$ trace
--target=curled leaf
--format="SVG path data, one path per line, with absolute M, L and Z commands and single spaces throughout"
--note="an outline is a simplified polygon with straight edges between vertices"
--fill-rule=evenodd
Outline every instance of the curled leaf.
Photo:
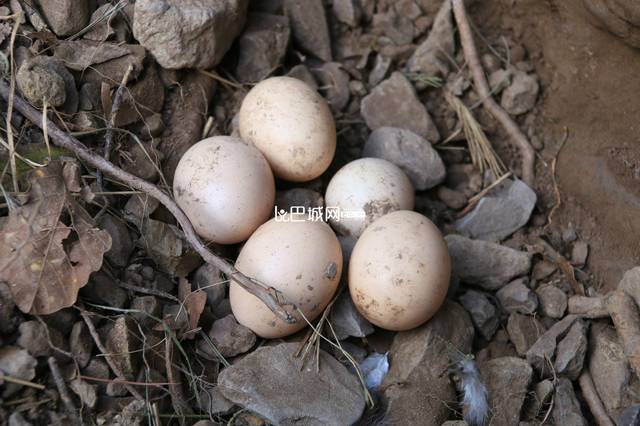
M 29 177 L 30 189 L 27 203 L 11 212 L 0 233 L 0 281 L 7 282 L 17 306 L 25 313 L 46 315 L 72 305 L 76 301 L 79 289 L 86 284 L 91 273 L 101 268 L 104 253 L 111 248 L 111 239 L 108 233 L 95 227 L 92 217 L 71 196 L 63 174 L 64 162 L 54 161 L 48 165 L 33 171 Z

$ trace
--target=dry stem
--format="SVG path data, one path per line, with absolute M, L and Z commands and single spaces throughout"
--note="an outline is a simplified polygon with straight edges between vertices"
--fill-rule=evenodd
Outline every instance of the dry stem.
M 640 377 L 640 313 L 632 297 L 619 289 L 610 293 L 607 299 L 607 307 L 617 332 L 623 344 L 625 354 L 628 360 L 630 365 L 638 377 Z
M 241 273 L 232 265 L 209 250 L 196 233 L 189 219 L 169 194 L 163 191 L 156 186 L 121 169 L 88 149 L 79 141 L 63 131 L 51 121 L 47 120 L 48 129 L 51 140 L 58 146 L 73 152 L 82 161 L 91 166 L 137 190 L 144 192 L 155 198 L 171 212 L 181 227 L 187 240 L 206 262 L 214 266 L 250 293 L 257 297 L 272 311 L 279 317 L 290 324 L 296 321 L 293 317 L 284 306 L 294 306 L 285 300 L 280 292 L 273 288 L 262 285 Z M 28 103 L 18 96 L 14 96 L 15 107 L 23 116 L 38 126 L 42 126 L 41 113 L 32 107 Z M 0 83 L 0 94 L 6 101 L 10 96 L 10 88 L 4 83 Z
M 527 138 L 522 132 L 506 111 L 499 106 L 493 98 L 483 70 L 475 44 L 472 32 L 464 4 L 464 0 L 452 0 L 454 16 L 459 30 L 461 44 L 463 49 L 464 55 L 472 74 L 475 88 L 479 95 L 486 110 L 498 121 L 509 136 L 512 142 L 519 148 L 522 159 L 522 178 L 525 183 L 532 187 L 534 183 L 534 169 L 535 153 Z
M 54 381 L 58 390 L 60 397 L 63 402 L 68 413 L 72 419 L 77 419 L 78 412 L 68 391 L 66 384 L 58 366 L 56 359 L 53 357 L 48 357 L 48 364 Z M 74 422 L 77 423 L 77 420 Z
M 604 406 L 596 390 L 590 374 L 585 370 L 579 378 L 579 384 L 584 398 L 598 426 L 614 426 L 614 423 L 608 415 Z

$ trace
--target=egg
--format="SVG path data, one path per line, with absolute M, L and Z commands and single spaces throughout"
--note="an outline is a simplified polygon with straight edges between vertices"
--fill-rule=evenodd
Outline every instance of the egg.
M 330 181 L 326 190 L 325 199 L 329 221 L 340 235 L 359 237 L 368 225 L 378 218 L 390 212 L 398 210 L 412 210 L 414 206 L 414 190 L 408 177 L 400 168 L 386 160 L 375 158 L 363 158 L 348 163 L 337 172 Z M 336 211 L 336 215 L 329 215 L 330 210 Z
M 322 221 L 310 221 L 285 215 L 278 220 L 272 219 L 257 229 L 242 248 L 235 265 L 239 271 L 265 285 L 280 291 L 286 300 L 294 304 L 301 310 L 308 321 L 312 321 L 320 315 L 336 292 L 342 271 L 342 257 L 341 248 L 337 238 L 330 227 Z M 292 324 L 287 323 L 279 318 L 257 298 L 232 281 L 229 293 L 231 308 L 238 322 L 264 338 L 275 338 L 287 336 L 298 331 L 308 325 L 305 320 L 296 310 L 288 310 L 297 321 Z
M 446 243 L 437 227 L 427 218 L 418 213 L 410 211 L 396 211 L 383 216 L 374 222 L 365 230 L 356 243 L 351 255 L 348 272 L 349 291 L 357 310 L 372 323 L 384 329 L 399 331 L 414 328 L 429 320 L 438 310 L 444 301 L 449 287 L 451 263 Z
M 207 240 L 222 244 L 230 244 L 244 241 L 262 224 L 267 221 L 273 211 L 275 200 L 275 181 L 267 161 L 255 147 L 245 144 L 238 138 L 223 136 L 215 136 L 198 142 L 188 149 L 180 160 L 175 172 L 173 190 L 175 199 L 192 223 L 197 233 Z
M 239 129 L 242 139 L 255 146 L 264 154 L 276 176 L 289 181 L 302 182 L 311 180 L 321 175 L 329 166 L 334 156 L 336 147 L 336 135 L 335 124 L 327 103 L 315 90 L 300 80 L 288 77 L 274 77 L 265 80 L 253 87 L 243 100 L 239 113 Z

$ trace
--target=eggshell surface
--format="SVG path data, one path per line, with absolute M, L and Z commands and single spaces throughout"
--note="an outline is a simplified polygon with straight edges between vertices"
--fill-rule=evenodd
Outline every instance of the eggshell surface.
M 355 246 L 351 255 L 348 274 L 350 294 L 357 309 L 368 320 L 381 328 L 398 331 L 414 328 L 429 320 L 437 311 L 445 300 L 449 284 L 451 263 L 446 243 L 437 227 L 427 218 L 418 213 L 410 211 L 397 211 L 388 214 L 373 222 L 360 237 Z
M 334 121 L 326 101 L 312 88 L 302 81 L 288 77 L 272 77 L 261 82 L 252 88 L 243 101 L 239 114 L 239 128 L 242 139 L 258 148 L 267 159 L 275 175 L 285 180 L 298 182 L 309 181 L 321 175 L 328 167 L 334 157 L 336 146 L 336 133 Z
M 265 158 L 255 147 L 243 143 L 240 139 L 226 136 L 216 136 L 199 141 L 185 152 L 176 169 L 173 185 L 173 190 L 176 201 L 191 221 L 197 233 L 206 240 L 224 244 L 238 243 L 247 239 L 255 229 L 267 220 L 273 211 L 275 199 L 275 183 L 273 175 Z
M 235 265 L 239 271 L 265 285 L 281 291 L 284 298 L 297 306 L 306 316 L 307 320 L 311 321 L 320 315 L 336 292 L 342 270 L 342 257 L 341 248 L 337 238 L 330 227 L 322 221 L 277 221 L 274 218 L 257 229 L 242 248 Z M 289 324 L 277 317 L 257 298 L 232 281 L 230 288 L 230 302 L 233 313 L 239 323 L 247 327 L 262 338 L 275 338 L 287 336 L 309 325 L 296 310 L 289 310 L 297 322 L 293 324 Z
M 325 201 L 327 208 L 336 208 L 340 213 L 340 218 L 330 217 L 330 223 L 340 235 L 360 236 L 367 226 L 380 217 L 390 212 L 400 210 L 411 210 L 414 206 L 414 189 L 409 179 L 401 169 L 388 161 L 376 158 L 361 158 L 347 164 L 336 173 L 328 184 L 325 196 Z

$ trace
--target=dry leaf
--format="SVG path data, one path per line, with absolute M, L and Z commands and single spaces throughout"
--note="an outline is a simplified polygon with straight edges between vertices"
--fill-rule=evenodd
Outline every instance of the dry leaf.
M 141 235 L 138 244 L 142 247 L 146 249 L 149 255 L 159 267 L 169 274 L 180 277 L 184 277 L 201 264 L 201 259 L 185 239 L 183 233 L 176 227 L 160 221 L 151 219 L 145 219 L 140 227 Z
M 85 285 L 91 273 L 101 268 L 104 253 L 111 248 L 111 239 L 108 233 L 96 228 L 91 216 L 70 196 L 63 174 L 63 161 L 53 161 L 48 165 L 33 171 L 29 177 L 30 189 L 28 202 L 23 206 L 11 211 L 7 221 L 0 232 L 0 280 L 7 281 L 16 304 L 23 312 L 43 315 L 52 313 L 75 303 L 79 289 Z
M 64 41 L 54 48 L 54 56 L 62 60 L 68 68 L 78 71 L 83 71 L 93 65 L 102 63 L 131 54 L 131 50 L 125 46 L 118 45 L 113 43 L 104 43 L 85 40 L 77 40 L 75 41 Z
M 191 284 L 184 278 L 179 278 L 179 298 L 182 302 L 188 314 L 189 322 L 189 330 L 184 336 L 188 338 L 193 338 L 196 333 L 189 333 L 197 328 L 201 314 L 204 310 L 206 304 L 207 296 L 205 292 L 201 290 L 191 291 Z

